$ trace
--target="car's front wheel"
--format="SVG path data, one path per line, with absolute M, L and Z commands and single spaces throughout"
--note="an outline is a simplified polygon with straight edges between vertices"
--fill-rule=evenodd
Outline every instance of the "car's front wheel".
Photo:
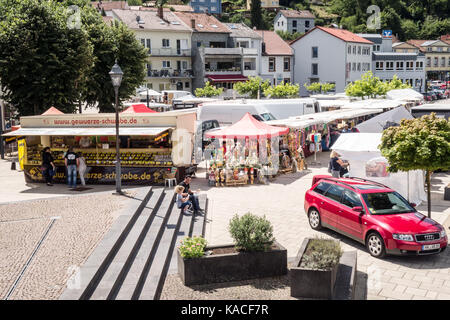
M 314 208 L 310 209 L 308 216 L 309 222 L 309 223 L 312 229 L 316 230 L 320 230 L 322 227 L 321 223 L 321 219 L 320 214 L 317 209 Z
M 386 252 L 384 242 L 382 238 L 378 233 L 372 232 L 367 238 L 366 245 L 369 252 L 372 256 L 378 258 L 382 258 L 385 256 Z

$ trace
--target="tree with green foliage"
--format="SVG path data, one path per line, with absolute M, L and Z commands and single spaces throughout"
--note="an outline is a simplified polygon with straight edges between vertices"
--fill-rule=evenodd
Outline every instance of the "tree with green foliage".
M 86 72 L 93 66 L 93 49 L 85 29 L 68 28 L 68 21 L 71 13 L 58 3 L 51 1 L 25 0 L 0 0 L 0 65 L 0 78 L 3 93 L 2 98 L 15 107 L 22 116 L 40 114 L 51 106 L 55 107 L 66 113 L 75 112 L 79 97 L 79 88 L 84 81 Z
M 297 84 L 293 84 L 286 82 L 287 83 L 283 82 L 275 86 L 270 86 L 264 90 L 264 94 L 266 97 L 273 98 L 294 98 L 299 96 L 299 85 Z
M 205 84 L 204 88 L 197 88 L 195 91 L 195 96 L 200 97 L 212 97 L 221 95 L 223 91 L 223 88 L 218 88 L 215 86 L 211 85 L 209 81 Z
M 259 0 L 251 0 L 250 9 L 251 19 L 251 27 L 256 27 L 256 29 L 264 29 L 264 25 L 261 6 L 261 1 Z
M 360 80 L 357 80 L 347 86 L 345 90 L 346 94 L 349 96 L 361 97 L 362 99 L 369 98 L 375 98 L 378 96 L 384 96 L 389 91 L 395 89 L 399 89 L 410 88 L 411 86 L 407 84 L 403 84 L 395 74 L 393 78 L 390 82 L 385 82 L 381 81 L 378 77 L 375 77 L 371 71 L 368 71 L 364 74 L 363 74 Z
M 135 89 L 144 82 L 145 74 L 146 51 L 135 37 L 134 33 L 121 23 L 114 23 L 111 27 L 105 24 L 101 16 L 88 0 L 45 1 L 31 0 L 0 0 L 0 66 L 0 78 L 4 93 L 4 99 L 18 109 L 21 115 L 39 114 L 50 106 L 54 106 L 66 113 L 75 112 L 76 108 L 81 102 L 85 102 L 90 106 L 97 106 L 101 112 L 114 111 L 114 91 L 108 74 L 117 58 L 124 74 L 119 93 L 119 100 L 126 100 L 135 93 Z M 76 10 L 70 9 L 72 5 L 77 5 Z
M 442 118 L 438 118 L 433 114 L 410 120 L 402 119 L 399 127 L 391 127 L 383 131 L 381 142 L 379 147 L 382 155 L 388 160 L 389 164 L 388 171 L 392 172 L 416 170 L 424 170 L 426 174 L 428 213 L 428 217 L 431 217 L 431 175 L 433 171 L 450 169 L 450 121 Z
M 270 84 L 269 80 L 264 81 L 259 77 L 249 77 L 247 81 L 243 82 L 238 82 L 234 84 L 233 89 L 237 91 L 240 94 L 249 94 L 250 97 L 254 99 L 258 97 L 258 93 L 260 89 L 263 93 L 269 86 L 270 88 Z
M 316 82 L 309 84 L 309 85 L 305 83 L 304 86 L 309 92 L 322 93 L 326 93 L 334 89 L 335 88 L 335 84 L 331 83 L 325 83 Z
M 292 41 L 297 39 L 303 35 L 303 33 L 298 32 L 292 33 L 288 31 L 278 30 L 276 32 L 283 40 L 288 41 Z

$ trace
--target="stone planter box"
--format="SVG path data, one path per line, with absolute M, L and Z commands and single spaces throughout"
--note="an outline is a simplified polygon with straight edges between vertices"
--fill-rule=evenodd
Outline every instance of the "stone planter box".
M 178 272 L 181 279 L 186 286 L 225 282 L 246 280 L 258 278 L 278 276 L 287 274 L 287 250 L 277 242 L 273 242 L 276 248 L 266 252 L 238 252 L 223 254 L 216 254 L 205 256 L 198 258 L 186 259 L 182 258 L 179 249 L 177 249 L 178 268 Z M 221 248 L 233 248 L 235 244 L 227 244 L 229 245 L 211 246 L 206 247 L 205 251 Z
M 290 278 L 291 292 L 291 296 L 296 297 L 323 299 L 333 299 L 334 287 L 336 279 L 337 271 L 339 264 L 330 270 L 319 270 L 300 268 L 299 266 L 308 244 L 311 238 L 305 238 L 299 250 L 289 274 Z

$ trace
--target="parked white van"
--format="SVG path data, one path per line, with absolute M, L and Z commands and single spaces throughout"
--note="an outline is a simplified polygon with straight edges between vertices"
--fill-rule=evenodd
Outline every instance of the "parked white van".
M 277 120 L 268 110 L 264 105 L 253 103 L 248 103 L 244 100 L 235 100 L 223 102 L 221 101 L 200 104 L 197 111 L 197 120 L 201 123 L 208 121 L 216 120 L 220 126 L 228 126 L 237 122 L 248 112 L 258 120 L 262 121 L 273 120 Z
M 197 114 L 197 120 L 202 121 L 213 120 L 217 120 L 221 126 L 225 126 L 233 124 L 241 119 L 243 115 L 248 112 L 260 121 L 265 121 L 279 119 L 285 119 L 290 117 L 319 112 L 321 107 L 316 99 L 306 98 L 304 99 L 247 99 L 235 100 L 219 101 L 208 103 L 204 103 L 200 105 Z

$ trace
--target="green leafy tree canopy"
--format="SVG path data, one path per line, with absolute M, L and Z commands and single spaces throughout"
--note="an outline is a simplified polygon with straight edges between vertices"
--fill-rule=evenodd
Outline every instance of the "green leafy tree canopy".
M 195 95 L 198 97 L 212 97 L 221 95 L 223 91 L 223 88 L 216 88 L 215 86 L 211 85 L 209 81 L 205 84 L 204 88 L 197 88 L 195 91 Z
M 259 77 L 249 77 L 248 81 L 243 82 L 239 82 L 235 83 L 233 88 L 240 94 L 249 94 L 250 97 L 254 99 L 258 97 L 258 92 L 260 88 L 263 93 L 269 86 L 270 88 L 270 84 L 269 80 L 264 81 Z
M 264 90 L 264 94 L 266 97 L 275 98 L 294 98 L 299 96 L 299 85 L 297 84 L 285 83 L 284 82 L 274 86 L 270 86 Z
M 379 148 L 383 156 L 388 160 L 389 164 L 388 171 L 393 172 L 415 170 L 424 170 L 426 173 L 426 177 L 428 196 L 428 215 L 431 216 L 431 181 L 430 177 L 432 172 L 439 169 L 446 170 L 450 168 L 450 121 L 436 117 L 434 113 L 430 115 L 425 115 L 420 118 L 409 120 L 403 119 L 398 127 L 391 127 L 383 131 L 381 142 Z

